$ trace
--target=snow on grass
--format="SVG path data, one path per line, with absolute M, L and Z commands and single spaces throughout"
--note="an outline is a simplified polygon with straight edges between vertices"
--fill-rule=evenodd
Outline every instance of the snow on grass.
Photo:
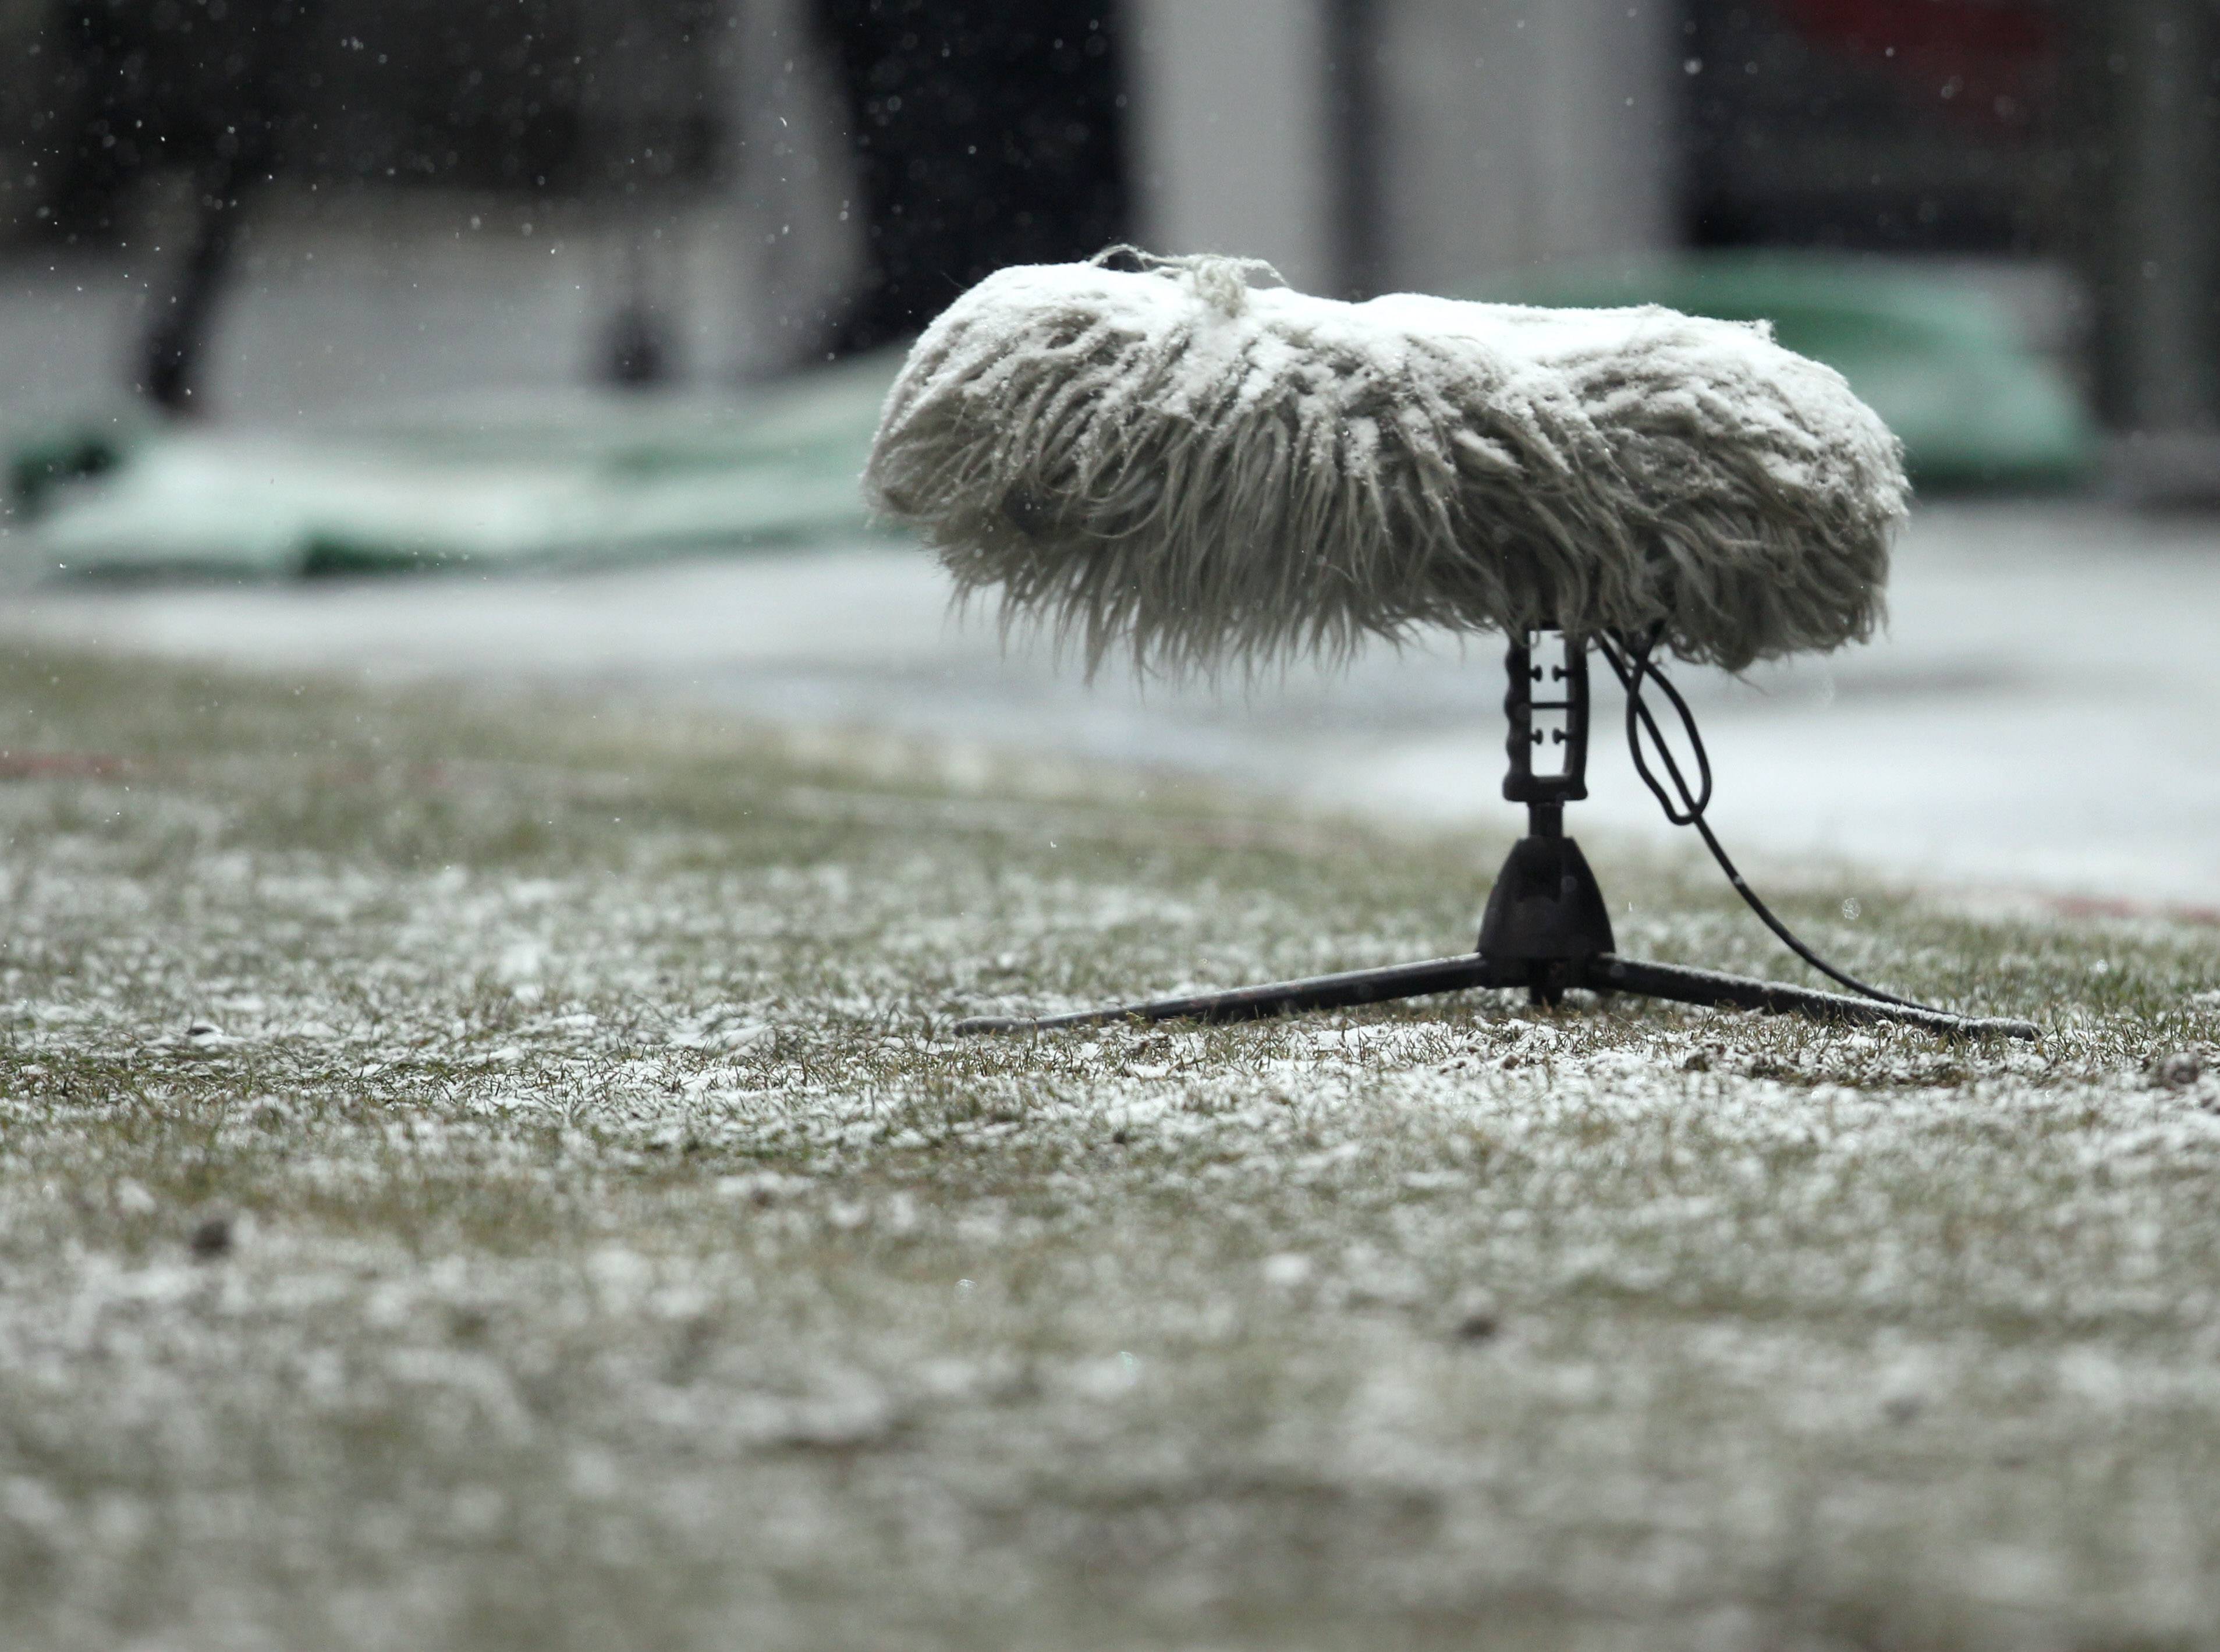
M 1445 952 L 1469 932 L 1497 845 L 1403 839 L 1105 773 L 1045 774 L 893 744 L 421 695 L 379 698 L 92 658 L 14 653 L 0 663 L 0 1640 L 24 1648 L 1615 1645 L 1828 1648 L 2211 1645 L 2220 1608 L 2220 938 L 2198 929 L 1981 922 L 1818 886 L 1785 904 L 1850 966 L 1920 993 L 2045 1023 L 2033 1048 L 1607 1001 L 1550 1013 L 1490 995 L 1286 1023 L 953 1041 L 952 1017 Z M 1616 859 L 1602 847 L 1628 951 L 1782 973 L 1764 940 L 1691 869 Z

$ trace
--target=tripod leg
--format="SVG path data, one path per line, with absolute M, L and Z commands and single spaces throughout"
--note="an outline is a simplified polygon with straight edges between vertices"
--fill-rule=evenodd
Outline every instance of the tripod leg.
M 1965 1017 L 1684 966 L 1652 963 L 1604 955 L 1590 960 L 1583 969 L 1584 983 L 1593 988 L 1687 1003 L 1727 1006 L 1777 1013 L 1791 1012 L 1823 1020 L 1899 1023 L 1960 1036 L 2005 1036 L 2031 1040 L 2041 1035 L 2035 1023 L 2013 1019 Z
M 956 1023 L 956 1034 L 1039 1030 L 1138 1020 L 1191 1019 L 1225 1022 L 1261 1019 L 1289 1010 L 1334 1008 L 1477 988 L 1525 985 L 1530 966 L 1497 961 L 1475 954 L 1238 988 L 1223 992 L 1146 1001 L 1040 1018 L 975 1016 Z

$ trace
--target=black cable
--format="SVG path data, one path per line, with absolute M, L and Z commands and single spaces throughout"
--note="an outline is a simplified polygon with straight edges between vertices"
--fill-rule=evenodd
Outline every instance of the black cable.
M 1743 877 L 1705 819 L 1712 798 L 1712 777 L 1707 753 L 1692 712 L 1683 696 L 1651 658 L 1660 633 L 1655 629 L 1644 639 L 1598 635 L 1597 646 L 1625 691 L 1627 738 L 1633 764 L 1673 825 L 1693 825 L 1734 889 L 1775 935 L 1808 964 L 1836 982 L 1872 1000 L 1901 1007 L 1931 1011 L 1935 1007 L 1893 994 L 1861 981 L 1824 960 L 1786 926 Z M 1644 697 L 1647 683 L 1655 683 L 1668 697 L 1685 731 L 1699 776 L 1699 786 L 1692 791 Z M 1640 736 L 1646 730 L 1669 776 L 1679 807 L 1649 765 Z

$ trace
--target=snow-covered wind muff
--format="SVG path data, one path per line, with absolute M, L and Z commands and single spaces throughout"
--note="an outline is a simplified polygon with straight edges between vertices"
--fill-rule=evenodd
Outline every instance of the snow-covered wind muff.
M 2032 1023 L 1963 1016 L 1907 1001 L 1844 975 L 1799 941 L 1744 882 L 1707 824 L 1711 769 L 1685 702 L 1661 670 L 1661 653 L 1730 669 L 1870 636 L 1908 492 L 1898 441 L 1835 371 L 1776 346 L 1765 325 L 1698 319 L 1661 308 L 1552 310 L 1397 294 L 1354 304 L 1293 292 L 1253 260 L 1154 257 L 1120 247 L 1087 263 L 1007 268 L 971 288 L 920 337 L 887 401 L 864 482 L 872 505 L 936 547 L 963 595 L 999 593 L 1005 619 L 1041 622 L 1078 647 L 1090 671 L 1119 651 L 1143 673 L 1208 674 L 1299 657 L 1344 658 L 1367 638 L 1401 639 L 1425 627 L 1505 633 L 1508 645 L 1509 799 L 1526 805 L 1529 826 L 1493 887 L 1475 950 L 1443 959 L 1039 1018 L 974 1017 L 957 1031 L 1010 1031 L 1137 1019 L 1233 1020 L 1484 987 L 1520 988 L 1549 1005 L 1573 988 L 2032 1038 Z M 1562 823 L 1564 804 L 1585 797 L 1591 649 L 1621 682 L 1634 764 L 1674 823 L 1693 825 L 1751 908 L 1800 956 L 1855 996 L 1619 957 L 1597 881 Z M 1666 743 L 1648 694 L 1668 701 L 1690 742 L 1687 768 Z

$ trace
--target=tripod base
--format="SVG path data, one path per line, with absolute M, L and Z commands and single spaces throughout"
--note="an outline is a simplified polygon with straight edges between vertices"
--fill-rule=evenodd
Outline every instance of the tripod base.
M 1906 1024 L 1943 1034 L 2036 1038 L 2040 1031 L 2032 1022 L 2003 1018 L 1964 1017 L 1689 967 L 1624 958 L 1607 953 L 1581 959 L 1515 962 L 1474 954 L 1239 988 L 1224 992 L 1143 1001 L 1041 1018 L 974 1017 L 956 1023 L 956 1034 L 1026 1032 L 1128 1021 L 1195 1020 L 1232 1023 L 1294 1011 L 1344 1007 L 1467 989 L 1544 987 L 1551 997 L 1568 986 L 1696 1004 L 1799 1014 L 1826 1022 Z
M 1553 811 L 1538 818 L 1542 829 L 1515 845 L 1491 893 L 1475 951 L 1456 957 L 1038 1018 L 974 1017 L 956 1023 L 957 1034 L 1035 1031 L 1135 1020 L 1242 1021 L 1294 1011 L 1345 1007 L 1478 988 L 1526 989 L 1535 1002 L 1553 1005 L 1573 987 L 1696 1004 L 1794 1013 L 1831 1022 L 1907 1024 L 1944 1034 L 2036 1038 L 2040 1032 L 2033 1023 L 2011 1019 L 1962 1017 L 1931 1009 L 1801 988 L 1694 968 L 1618 957 L 1604 900 L 1577 844 L 1560 832 Z
M 1038 1018 L 974 1017 L 956 1023 L 957 1034 L 1044 1030 L 1132 1020 L 1240 1021 L 1299 1010 L 1344 1007 L 1477 988 L 1525 988 L 1537 1004 L 1555 1005 L 1569 988 L 1799 1015 L 1828 1021 L 1902 1024 L 1955 1036 L 2039 1037 L 2036 1025 L 2019 1019 L 1967 1017 L 1877 997 L 1855 997 L 1678 965 L 1618 957 L 1606 902 L 1577 844 L 1562 830 L 1564 804 L 1584 798 L 1588 701 L 1585 640 L 1547 628 L 1514 633 L 1507 657 L 1508 771 L 1503 795 L 1528 807 L 1529 833 L 1515 845 L 1492 888 L 1475 951 L 1457 957 Z M 1687 814 L 1667 814 L 1681 823 L 1696 823 L 1736 886 L 1771 926 L 1810 961 L 1818 962 L 1752 895 L 1699 820 L 1712 784 L 1699 745 L 1700 795 L 1680 787 Z M 1637 713 L 1662 749 L 1662 740 L 1638 699 L 1643 671 L 1650 671 L 1646 645 L 1628 669 L 1606 643 L 1605 652 L 1628 689 L 1630 739 Z M 1667 795 L 1644 767 L 1643 773 L 1662 801 Z M 1664 689 L 1687 717 L 1681 698 L 1667 683 Z

